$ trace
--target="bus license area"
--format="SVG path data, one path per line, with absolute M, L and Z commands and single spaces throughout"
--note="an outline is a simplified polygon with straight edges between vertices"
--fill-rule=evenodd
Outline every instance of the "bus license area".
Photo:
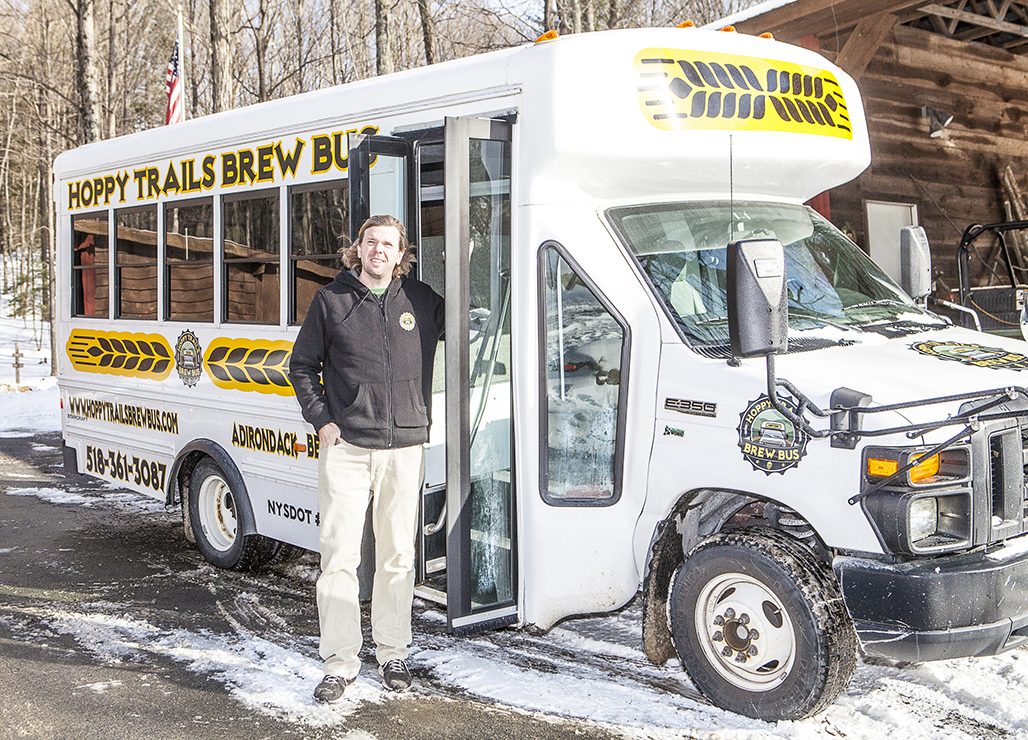
M 167 467 L 165 463 L 147 460 L 136 456 L 130 456 L 115 450 L 106 450 L 90 445 L 86 445 L 86 472 L 107 476 L 119 481 L 130 483 L 159 492 L 163 491 Z

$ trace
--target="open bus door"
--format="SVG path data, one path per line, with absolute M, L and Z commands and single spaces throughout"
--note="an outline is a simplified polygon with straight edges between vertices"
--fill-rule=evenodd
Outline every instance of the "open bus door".
M 419 245 L 419 265 L 423 279 L 430 273 L 443 280 L 429 280 L 446 298 L 445 387 L 445 418 L 434 418 L 435 426 L 445 423 L 445 486 L 427 486 L 423 492 L 422 515 L 418 533 L 418 594 L 446 605 L 448 628 L 454 632 L 470 632 L 513 623 L 517 618 L 517 590 L 513 414 L 510 299 L 511 257 L 511 124 L 505 121 L 447 117 L 441 144 L 437 134 L 420 143 L 395 137 L 351 134 L 349 159 L 351 236 L 370 214 L 390 213 L 405 221 L 412 243 Z M 415 240 L 420 231 L 419 205 L 422 213 L 442 211 L 443 233 L 438 240 L 426 224 L 424 245 Z M 424 184 L 437 179 L 439 159 L 443 165 L 442 189 Z

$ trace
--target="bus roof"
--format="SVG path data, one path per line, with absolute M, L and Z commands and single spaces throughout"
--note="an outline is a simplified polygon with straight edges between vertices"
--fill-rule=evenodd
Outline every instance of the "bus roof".
M 375 126 L 381 134 L 440 125 L 445 116 L 497 114 L 517 110 L 520 203 L 561 203 L 705 196 L 761 197 L 802 201 L 857 176 L 871 160 L 860 94 L 851 78 L 814 52 L 763 38 L 694 29 L 633 29 L 580 34 L 400 72 L 234 110 L 89 145 L 60 155 L 54 165 L 56 179 L 87 178 L 146 165 L 166 168 L 178 158 L 198 158 L 264 142 L 290 143 L 314 132 L 337 132 Z M 312 168 L 302 162 L 297 171 L 301 177 Z

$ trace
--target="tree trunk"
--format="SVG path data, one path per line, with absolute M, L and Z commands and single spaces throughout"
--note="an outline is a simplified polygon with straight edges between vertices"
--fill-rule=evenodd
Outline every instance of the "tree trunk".
M 195 73 L 196 68 L 197 44 L 196 35 L 193 31 L 196 27 L 196 0 L 189 0 L 188 7 L 188 13 L 185 33 L 188 37 L 188 47 L 189 51 L 188 58 L 189 63 L 188 70 L 190 77 L 186 77 L 186 67 L 183 68 L 182 78 L 189 92 L 189 114 L 187 118 L 196 118 L 199 110 L 199 86 L 192 77 Z
M 418 6 L 420 15 L 425 53 L 426 63 L 430 65 L 436 63 L 438 60 L 436 45 L 436 34 L 435 23 L 430 11 L 428 0 L 418 0 Z
M 612 29 L 617 28 L 620 22 L 620 12 L 618 4 L 618 0 L 609 0 L 609 10 L 607 20 L 607 28 Z
M 337 23 L 336 16 L 336 0 L 329 0 L 329 16 L 330 22 L 329 27 L 331 64 L 332 84 L 340 84 L 340 76 L 338 62 L 338 55 L 336 37 L 336 27 Z
M 390 0 L 375 0 L 376 28 L 376 71 L 379 76 L 393 72 L 393 59 L 391 39 L 391 9 Z
M 298 94 L 305 92 L 305 84 L 304 77 L 305 65 L 304 44 L 303 21 L 303 0 L 296 0 L 296 39 L 297 61 L 297 87 L 296 91 Z
M 108 35 L 107 91 L 106 101 L 108 118 L 107 123 L 107 138 L 114 138 L 117 134 L 117 107 L 115 102 L 117 98 L 117 62 L 116 51 L 117 29 L 116 0 L 109 0 Z
M 94 0 L 78 0 L 78 28 L 77 39 L 78 63 L 76 68 L 79 93 L 81 97 L 80 113 L 81 117 L 81 143 L 90 143 L 101 139 L 99 124 L 100 120 L 98 78 L 95 61 L 95 47 Z
M 51 176 L 50 172 L 51 144 L 49 126 L 49 109 L 46 89 L 42 86 L 38 87 L 38 145 L 39 149 L 38 164 L 38 227 L 41 269 L 43 269 L 42 284 L 43 294 L 42 299 L 43 319 L 49 328 L 50 344 L 50 364 L 51 374 L 55 374 L 56 360 L 56 347 L 54 341 L 54 271 L 55 259 L 52 235 L 53 208 L 51 194 Z
M 231 0 L 210 0 L 210 27 L 212 103 L 213 113 L 232 109 L 234 105 L 232 70 L 233 52 L 228 34 L 232 15 L 230 6 Z
M 556 30 L 556 0 L 544 0 L 544 31 Z

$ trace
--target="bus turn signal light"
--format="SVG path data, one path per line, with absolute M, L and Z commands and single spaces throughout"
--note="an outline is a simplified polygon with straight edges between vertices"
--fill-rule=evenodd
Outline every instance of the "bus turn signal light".
M 929 458 L 921 459 L 909 472 L 911 483 L 916 484 L 923 482 L 934 477 L 939 473 L 940 465 L 940 456 L 937 454 Z
M 899 467 L 897 460 L 870 458 L 867 459 L 867 475 L 873 477 L 887 477 L 896 473 Z

